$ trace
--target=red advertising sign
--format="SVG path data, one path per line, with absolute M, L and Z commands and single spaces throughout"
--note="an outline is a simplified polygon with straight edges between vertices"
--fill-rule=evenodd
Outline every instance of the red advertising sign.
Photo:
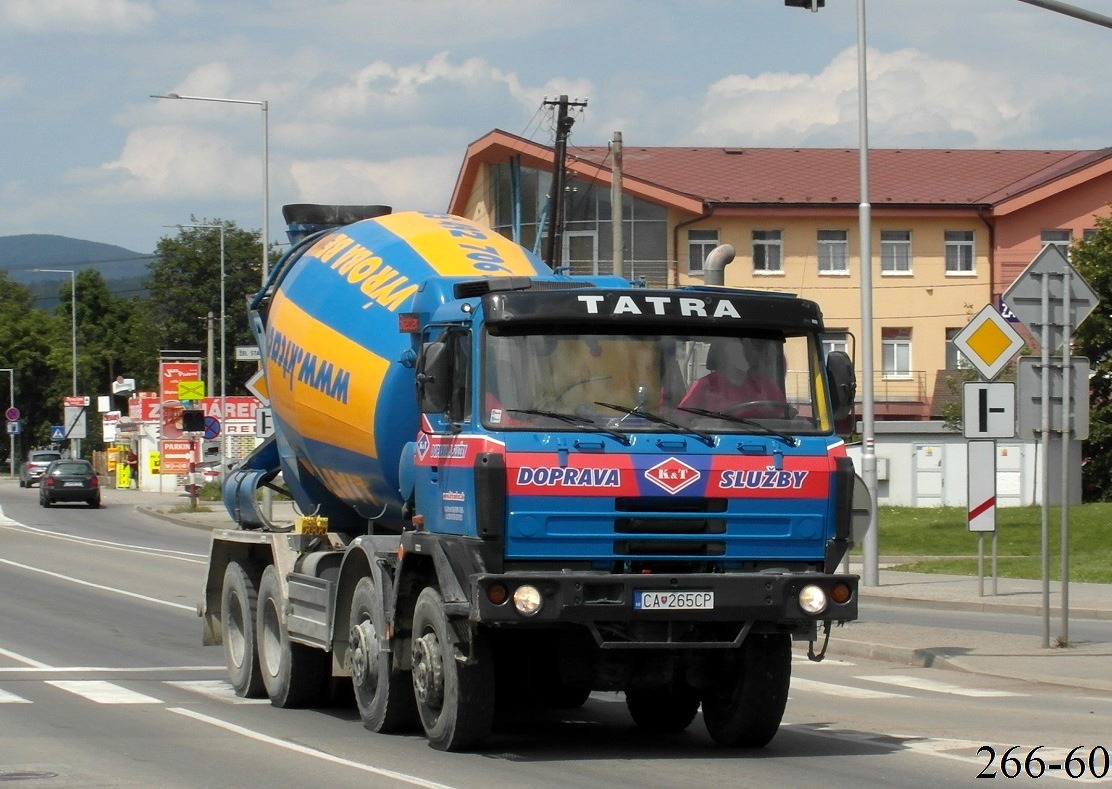
M 253 428 L 256 411 L 262 406 L 254 396 L 228 396 L 226 400 L 225 417 L 221 420 L 220 397 L 209 397 L 201 401 L 201 408 L 207 416 L 217 417 L 223 425 L 226 421 L 239 421 L 250 422 Z M 129 402 L 129 415 L 132 420 L 139 422 L 162 422 L 163 404 L 153 394 L 149 397 L 134 397 Z
M 195 463 L 195 449 L 197 442 L 192 442 L 188 440 L 162 440 L 161 445 L 161 474 L 188 474 L 191 461 Z
M 178 400 L 178 384 L 182 381 L 195 381 L 200 380 L 200 362 L 182 362 L 161 362 L 160 367 L 160 392 L 162 401 Z

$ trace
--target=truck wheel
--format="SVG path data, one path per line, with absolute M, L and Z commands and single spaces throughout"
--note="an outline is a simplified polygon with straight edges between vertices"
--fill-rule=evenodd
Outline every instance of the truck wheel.
M 685 730 L 695 718 L 699 707 L 700 700 L 696 692 L 680 681 L 670 686 L 655 688 L 631 688 L 626 691 L 626 703 L 631 716 L 640 729 L 653 733 L 673 733 Z
M 412 639 L 412 676 L 417 708 L 422 725 L 432 747 L 446 751 L 461 751 L 476 745 L 488 735 L 493 724 L 495 687 L 493 668 L 492 651 L 485 635 L 480 630 L 471 634 L 471 655 L 465 655 L 456 643 L 456 629 L 448 620 L 440 593 L 435 588 L 427 587 L 419 595 L 414 612 Z M 465 622 L 458 627 L 467 627 Z
M 374 732 L 389 733 L 413 729 L 418 720 L 411 673 L 394 670 L 392 654 L 384 640 L 386 631 L 384 604 L 375 580 L 371 577 L 364 577 L 357 584 L 352 599 L 348 657 L 356 703 L 365 728 Z
M 740 659 L 723 677 L 717 688 L 705 692 L 702 702 L 704 721 L 711 738 L 720 745 L 731 747 L 764 747 L 773 737 L 779 728 L 788 696 L 791 668 L 791 639 L 787 634 L 749 635 L 742 645 Z
M 248 698 L 263 698 L 264 688 L 259 668 L 256 649 L 255 622 L 257 603 L 257 582 L 239 562 L 230 562 L 226 569 L 222 590 L 220 618 L 222 637 L 229 680 L 238 696 Z
M 277 568 L 270 564 L 264 572 L 259 587 L 259 601 L 256 626 L 260 674 L 268 696 L 275 707 L 290 708 L 309 706 L 319 701 L 326 681 L 330 677 L 328 653 L 305 645 L 290 642 L 285 613 L 286 599 L 282 591 Z

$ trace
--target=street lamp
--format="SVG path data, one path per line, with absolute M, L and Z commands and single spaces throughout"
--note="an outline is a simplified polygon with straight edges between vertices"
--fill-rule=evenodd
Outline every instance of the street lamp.
M 879 584 L 877 509 L 877 476 L 875 446 L 875 422 L 871 230 L 871 206 L 869 200 L 868 169 L 868 112 L 866 67 L 865 0 L 857 0 L 857 34 L 860 196 L 859 211 L 859 253 L 861 273 L 861 296 L 862 428 L 862 475 L 869 494 L 869 525 L 862 544 L 863 581 L 866 586 L 875 586 Z M 809 8 L 813 12 L 826 4 L 822 1 L 800 0 L 785 0 L 785 6 Z
M 9 410 L 15 409 L 14 392 L 14 368 L 0 368 L 0 372 L 7 372 L 10 380 L 9 393 Z M 14 477 L 15 451 L 15 433 L 9 434 L 10 442 L 9 469 L 9 475 Z
M 77 388 L 77 327 L 76 304 L 76 272 L 71 269 L 43 269 L 31 269 L 31 271 L 42 273 L 62 273 L 69 274 L 71 278 L 71 319 L 72 323 L 71 330 L 72 370 L 72 388 L 71 392 L 75 397 L 78 393 Z M 72 439 L 73 457 L 80 457 L 80 439 Z
M 225 328 L 226 304 L 225 229 L 223 224 L 178 224 L 165 227 L 204 229 L 218 229 L 220 234 L 220 396 L 220 460 L 221 480 L 224 473 L 227 460 L 226 443 L 227 432 L 226 387 L 226 332 Z M 211 348 L 211 333 L 210 336 L 210 350 Z
M 265 284 L 268 276 L 269 218 L 269 164 L 268 121 L 268 101 L 182 95 L 175 92 L 163 95 L 151 94 L 151 98 L 162 99 L 185 100 L 251 105 L 260 107 L 262 115 L 262 125 L 263 165 L 262 172 L 263 214 L 261 231 L 262 239 L 262 283 Z

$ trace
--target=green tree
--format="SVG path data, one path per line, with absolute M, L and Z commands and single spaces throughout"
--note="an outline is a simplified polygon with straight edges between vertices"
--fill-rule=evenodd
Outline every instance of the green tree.
M 34 299 L 30 289 L 11 280 L 6 272 L 0 271 L 0 367 L 14 369 L 15 404 L 21 411 L 22 432 L 16 444 L 17 456 L 23 457 L 28 449 L 48 443 L 50 420 L 60 417 L 62 391 L 69 388 L 70 374 L 68 316 L 66 321 L 65 346 L 67 353 L 62 368 L 52 354 L 58 331 L 55 320 L 45 311 L 34 307 Z M 6 391 L 2 399 L 6 406 L 8 400 Z M 6 389 L 9 381 L 2 380 Z M 2 451 L 6 454 L 8 441 Z M 5 373 L 0 380 L 8 378 Z
M 1112 217 L 1098 218 L 1096 232 L 1075 244 L 1071 251 L 1071 262 L 1102 301 L 1074 333 L 1074 352 L 1089 359 L 1091 367 L 1090 390 L 1090 435 L 1083 448 L 1084 462 L 1082 477 L 1085 499 L 1090 500 L 1112 501 L 1112 308 Z
M 175 235 L 161 238 L 156 249 L 156 260 L 150 265 L 147 285 L 150 296 L 150 314 L 160 349 L 197 350 L 205 357 L 208 335 L 207 316 L 210 311 L 216 316 L 214 377 L 219 374 L 220 256 L 220 229 L 189 227 L 184 224 Z M 227 389 L 229 394 L 242 394 L 244 385 L 257 369 L 254 365 L 238 364 L 234 361 L 234 345 L 255 345 L 247 320 L 246 298 L 259 290 L 261 282 L 260 262 L 261 250 L 259 232 L 239 229 L 233 221 L 199 219 L 191 216 L 189 224 L 224 226 L 226 311 L 225 334 L 227 350 Z

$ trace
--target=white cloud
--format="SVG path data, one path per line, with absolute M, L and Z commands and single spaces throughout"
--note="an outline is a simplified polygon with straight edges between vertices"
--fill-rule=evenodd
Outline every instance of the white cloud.
M 947 146 L 986 147 L 999 144 L 1025 130 L 1030 123 L 1030 110 L 1018 95 L 1011 82 L 956 61 L 938 59 L 911 48 L 887 53 L 868 49 L 868 99 L 870 144 L 880 147 L 943 147 Z M 703 143 L 716 144 L 781 146 L 797 144 L 853 147 L 857 139 L 857 57 L 855 47 L 841 52 L 818 75 L 767 73 L 756 76 L 732 75 L 710 85 L 694 135 Z
M 405 157 L 383 162 L 336 158 L 293 162 L 290 173 L 296 185 L 297 202 L 312 202 L 362 204 L 389 204 L 400 210 L 445 210 L 458 172 L 460 159 L 457 151 L 448 155 Z
M 101 198 L 110 198 L 116 201 L 143 198 L 212 198 L 215 194 L 227 198 L 255 198 L 262 173 L 258 155 L 241 156 L 221 137 L 193 128 L 177 126 L 149 126 L 136 129 L 129 134 L 119 159 L 103 165 L 98 170 L 80 171 L 75 178 L 90 182 Z
M 127 32 L 141 28 L 152 22 L 155 15 L 149 3 L 141 0 L 0 0 L 0 24 L 25 31 L 54 33 L 59 31 L 85 33 L 102 31 Z

